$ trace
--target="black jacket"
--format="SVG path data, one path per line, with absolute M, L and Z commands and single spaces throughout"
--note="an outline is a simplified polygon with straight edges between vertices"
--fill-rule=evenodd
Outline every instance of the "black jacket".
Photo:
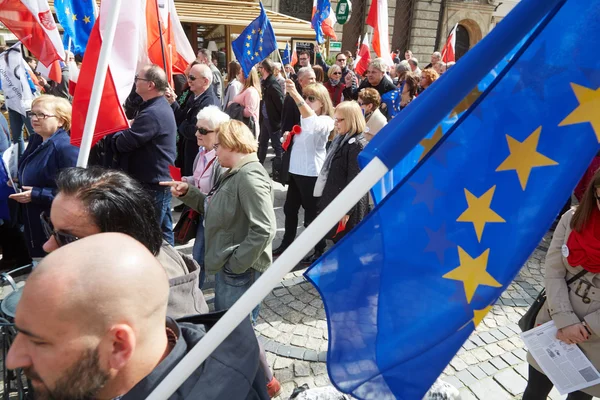
M 262 101 L 265 105 L 268 118 L 273 132 L 279 131 L 281 128 L 281 122 L 283 102 L 284 96 L 281 87 L 272 74 L 262 81 L 262 91 L 263 97 Z
M 299 109 L 294 100 L 289 94 L 286 94 L 283 105 L 281 124 L 281 130 L 282 134 L 287 131 L 291 131 L 294 125 L 300 125 L 301 115 Z M 287 184 L 289 177 L 289 168 L 291 153 L 293 145 L 293 140 L 287 150 L 283 154 L 281 168 L 279 174 L 278 181 L 283 184 Z M 301 89 L 298 89 L 299 93 L 302 94 Z
M 173 165 L 176 157 L 176 128 L 175 119 L 168 103 L 164 96 L 158 96 L 141 104 L 139 111 L 130 129 L 116 133 L 111 138 L 113 150 L 118 154 L 117 167 L 125 171 L 140 182 L 147 184 L 156 184 L 161 181 L 170 180 L 169 165 Z
M 66 64 L 61 67 L 61 73 L 62 79 L 60 83 L 54 81 L 50 81 L 44 86 L 44 90 L 46 94 L 54 95 L 55 96 L 64 98 L 70 101 L 73 99 L 69 92 L 69 68 Z
M 258 342 L 251 325 L 249 319 L 245 319 L 194 372 L 178 389 L 174 394 L 170 396 L 168 400 L 221 400 L 225 399 L 246 400 L 269 400 L 266 388 L 266 380 L 259 364 L 259 353 Z M 120 399 L 123 400 L 136 400 L 145 399 L 178 363 L 205 335 L 223 312 L 182 318 L 176 322 L 168 317 L 167 326 L 177 334 L 178 339 L 174 347 L 166 358 L 147 376 Z
M 179 140 L 183 142 L 183 155 L 182 172 L 183 176 L 191 176 L 193 173 L 193 164 L 198 151 L 197 140 L 195 136 L 197 119 L 197 115 L 200 110 L 207 106 L 214 105 L 220 108 L 221 103 L 211 85 L 207 90 L 195 99 L 193 93 L 189 97 L 183 107 L 180 107 L 178 103 L 174 102 L 171 106 L 173 110 L 177 124 L 179 136 Z
M 391 80 L 384 76 L 380 82 L 377 86 L 372 86 L 366 79 L 360 84 L 358 88 L 346 88 L 343 93 L 344 95 L 344 99 L 347 100 L 351 99 L 358 100 L 358 95 L 360 91 L 365 88 L 374 88 L 378 91 L 381 97 L 386 93 L 396 89 L 396 88 Z

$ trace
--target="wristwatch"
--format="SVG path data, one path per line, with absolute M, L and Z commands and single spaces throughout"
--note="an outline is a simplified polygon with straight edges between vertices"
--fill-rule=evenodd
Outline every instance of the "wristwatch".
M 301 101 L 302 102 L 296 104 L 298 105 L 296 106 L 301 107 L 306 104 L 305 101 Z

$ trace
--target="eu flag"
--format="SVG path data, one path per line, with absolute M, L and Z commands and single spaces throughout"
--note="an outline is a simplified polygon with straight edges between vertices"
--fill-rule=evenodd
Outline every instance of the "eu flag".
M 260 6 L 260 15 L 248 25 L 236 40 L 232 41 L 232 48 L 237 59 L 240 64 L 246 78 L 254 65 L 260 62 L 270 55 L 277 47 L 276 40 L 272 27 L 261 1 Z
M 68 42 L 71 38 L 71 51 L 75 54 L 84 54 L 92 28 L 95 22 L 95 7 L 94 0 L 55 0 L 54 5 L 56 14 L 59 22 L 64 29 L 63 41 L 66 50 L 68 47 Z
M 331 11 L 331 6 L 329 0 L 317 0 L 316 9 L 311 21 L 312 28 L 316 31 L 316 39 L 317 43 L 322 44 L 325 40 L 324 34 L 322 26 L 322 22 L 328 18 Z
M 406 142 L 416 141 L 415 127 L 430 127 L 439 122 L 455 105 L 438 95 L 469 80 L 469 75 L 486 62 L 498 62 L 484 57 L 502 47 L 504 56 L 518 42 L 517 33 L 540 24 L 491 86 L 487 88 L 413 170 L 379 203 L 371 214 L 305 273 L 321 293 L 328 317 L 329 336 L 328 371 L 332 382 L 342 391 L 363 399 L 420 399 L 509 284 L 539 242 L 600 145 L 600 60 L 594 50 L 600 48 L 600 0 L 523 0 L 491 33 L 448 72 L 448 76 L 427 89 L 430 100 L 416 98 L 403 124 L 388 124 L 368 145 L 361 156 L 377 158 L 391 169 L 408 150 Z M 471 91 L 473 86 L 462 88 L 455 98 Z M 495 40 L 511 36 L 515 39 L 505 44 Z M 425 107 L 432 100 L 441 110 Z
M 286 43 L 286 45 L 283 56 L 282 60 L 283 66 L 281 67 L 285 67 L 285 65 L 290 64 L 291 64 L 291 56 L 289 47 L 289 43 Z

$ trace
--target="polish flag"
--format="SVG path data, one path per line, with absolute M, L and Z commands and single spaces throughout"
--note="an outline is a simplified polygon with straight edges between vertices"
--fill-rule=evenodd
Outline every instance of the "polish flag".
M 166 73 L 172 85 L 172 74 L 183 74 L 189 64 L 194 61 L 196 57 L 192 48 L 186 36 L 176 11 L 173 0 L 146 0 L 146 18 L 142 22 L 142 28 L 141 49 L 140 54 L 142 63 L 152 63 L 162 67 L 166 66 Z M 162 47 L 161 44 L 159 27 L 159 17 L 162 34 Z
M 442 61 L 446 63 L 449 62 L 455 62 L 456 37 L 456 35 L 458 24 L 456 24 L 448 37 L 447 41 L 442 51 Z
M 47 0 L 0 0 L 0 20 L 22 43 L 43 65 L 50 69 L 48 76 L 57 82 L 61 81 L 60 61 L 65 59 L 65 54 L 63 45 L 53 16 Z
M 322 21 L 321 26 L 323 31 L 323 35 L 332 39 L 337 40 L 337 37 L 334 29 L 334 25 L 337 21 L 335 15 L 335 13 L 331 10 L 331 6 L 329 6 L 329 14 L 326 19 Z M 317 10 L 317 0 L 313 0 L 313 5 L 311 17 L 311 21 L 314 16 Z
M 296 43 L 294 42 L 292 51 L 291 60 L 291 65 L 294 66 L 298 63 L 298 58 L 296 48 Z
M 372 0 L 371 6 L 369 12 L 366 23 L 374 29 L 372 42 L 373 48 L 378 57 L 382 57 L 389 66 L 393 66 L 393 61 L 390 55 L 390 49 L 388 29 L 388 0 Z
M 358 50 L 357 56 L 354 62 L 354 70 L 358 75 L 362 75 L 366 72 L 371 61 L 370 51 L 369 44 L 368 33 L 366 33 L 360 46 Z
M 122 3 L 118 16 L 116 32 L 103 91 L 97 122 L 94 131 L 92 145 L 106 135 L 129 128 L 129 124 L 122 106 L 130 92 L 133 84 L 138 60 L 141 17 L 144 13 L 146 0 L 128 0 L 126 4 Z M 114 0 L 102 0 L 99 15 L 92 30 L 78 78 L 73 100 L 71 143 L 77 146 L 81 144 L 84 126 L 91 96 L 92 88 L 103 38 L 107 29 L 109 11 L 113 6 Z

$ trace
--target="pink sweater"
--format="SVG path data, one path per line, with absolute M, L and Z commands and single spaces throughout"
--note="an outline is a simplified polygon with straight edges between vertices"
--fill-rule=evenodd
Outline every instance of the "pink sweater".
M 233 102 L 240 104 L 244 106 L 244 111 L 243 113 L 245 117 L 250 117 L 251 115 L 254 119 L 256 130 L 258 132 L 259 110 L 260 100 L 260 96 L 257 90 L 253 87 L 249 87 L 248 89 L 244 90 L 239 94 L 233 98 Z

